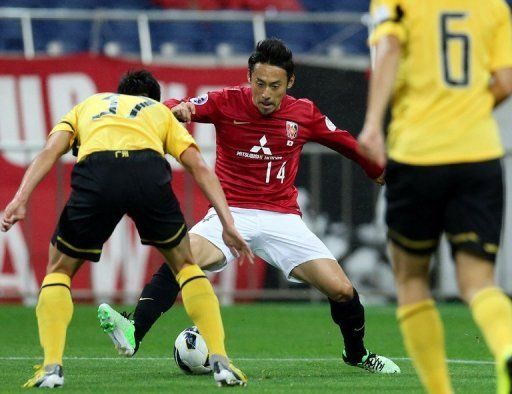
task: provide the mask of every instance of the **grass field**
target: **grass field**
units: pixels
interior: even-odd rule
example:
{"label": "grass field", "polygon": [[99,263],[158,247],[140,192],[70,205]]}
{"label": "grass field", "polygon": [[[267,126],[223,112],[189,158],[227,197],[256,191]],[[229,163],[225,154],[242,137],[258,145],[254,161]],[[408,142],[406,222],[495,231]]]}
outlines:
{"label": "grass field", "polygon": [[[402,374],[390,376],[374,375],[359,369],[347,366],[340,361],[341,346],[339,329],[331,323],[328,304],[251,304],[223,308],[228,350],[237,365],[247,373],[250,380],[247,389],[233,389],[259,393],[423,393],[403,346],[395,321],[393,307],[367,307],[366,312],[367,317],[366,344],[371,350],[392,357],[401,366]],[[64,366],[66,392],[127,393],[175,392],[186,393],[218,392],[211,376],[187,376],[181,373],[172,359],[172,345],[178,333],[191,324],[181,306],[174,308],[157,322],[153,329],[146,337],[136,357],[132,359],[117,358],[109,338],[98,327],[95,306],[77,305],[69,331]],[[494,389],[494,372],[492,360],[466,308],[455,303],[441,306],[441,313],[446,324],[449,366],[455,388],[458,393],[492,393]],[[0,392],[21,392],[20,386],[32,373],[32,365],[41,361],[34,309],[17,306],[0,306]]]}

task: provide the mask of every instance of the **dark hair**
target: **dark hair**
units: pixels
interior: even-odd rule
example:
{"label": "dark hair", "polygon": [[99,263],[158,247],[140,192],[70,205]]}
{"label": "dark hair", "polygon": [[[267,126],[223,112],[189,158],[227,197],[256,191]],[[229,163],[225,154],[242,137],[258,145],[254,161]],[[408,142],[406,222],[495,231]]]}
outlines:
{"label": "dark hair", "polygon": [[279,67],[285,70],[287,74],[288,80],[294,75],[294,65],[292,57],[292,51],[286,46],[282,40],[275,38],[269,38],[258,42],[256,49],[251,55],[248,60],[248,66],[251,76],[254,69],[255,64],[259,63],[268,64]]}
{"label": "dark hair", "polygon": [[140,70],[130,70],[122,76],[117,89],[117,93],[136,96],[146,96],[159,102],[161,97],[160,86],[158,82],[152,74],[146,70],[142,69]]}

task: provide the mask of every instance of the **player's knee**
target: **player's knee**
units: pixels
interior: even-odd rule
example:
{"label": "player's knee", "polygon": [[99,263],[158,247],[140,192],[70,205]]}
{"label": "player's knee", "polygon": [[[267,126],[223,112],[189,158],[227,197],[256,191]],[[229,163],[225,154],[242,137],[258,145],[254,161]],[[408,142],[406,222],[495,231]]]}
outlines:
{"label": "player's knee", "polygon": [[471,301],[481,290],[495,286],[494,278],[484,278],[472,281],[468,281],[464,282],[459,281],[460,297],[466,304],[470,304]]}
{"label": "player's knee", "polygon": [[66,265],[58,264],[53,265],[49,264],[46,271],[46,275],[57,273],[61,273],[73,278],[74,275],[77,269],[77,268]]}
{"label": "player's knee", "polygon": [[342,302],[346,302],[352,299],[354,294],[354,290],[352,285],[350,281],[346,280],[347,281],[340,281],[338,282],[330,288],[328,293],[328,297],[335,302],[341,303]]}
{"label": "player's knee", "polygon": [[46,268],[46,274],[58,273],[62,273],[72,278],[78,270],[82,264],[84,260],[83,259],[75,258],[66,255],[59,251],[55,248],[50,250],[50,258]]}

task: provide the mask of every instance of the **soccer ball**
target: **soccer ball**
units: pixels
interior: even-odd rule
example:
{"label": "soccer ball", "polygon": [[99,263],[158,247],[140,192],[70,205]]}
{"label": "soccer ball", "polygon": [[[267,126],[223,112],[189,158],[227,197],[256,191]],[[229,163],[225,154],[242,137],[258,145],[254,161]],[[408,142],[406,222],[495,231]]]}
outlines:
{"label": "soccer ball", "polygon": [[197,327],[193,326],[182,331],[176,339],[174,346],[173,353],[175,361],[179,368],[186,374],[206,374],[211,372],[212,370],[209,363],[208,350],[206,344]]}

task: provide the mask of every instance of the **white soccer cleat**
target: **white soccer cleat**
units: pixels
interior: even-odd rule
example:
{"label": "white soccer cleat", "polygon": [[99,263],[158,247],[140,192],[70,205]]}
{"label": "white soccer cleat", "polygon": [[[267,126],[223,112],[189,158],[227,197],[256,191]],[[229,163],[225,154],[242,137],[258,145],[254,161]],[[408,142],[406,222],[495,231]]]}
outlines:
{"label": "white soccer cleat", "polygon": [[104,332],[108,334],[112,341],[119,355],[127,357],[130,357],[134,355],[136,349],[135,336],[134,337],[135,328],[133,322],[121,314],[116,311],[107,304],[103,303],[98,308],[98,318],[100,322],[100,325]]}
{"label": "white soccer cleat", "polygon": [[227,358],[219,355],[211,355],[210,359],[210,363],[212,367],[213,371],[214,379],[219,387],[232,386],[246,386],[248,381],[247,376],[240,370],[230,363]]}
{"label": "white soccer cleat", "polygon": [[349,365],[357,367],[373,373],[388,374],[393,374],[402,373],[398,365],[388,358],[374,353],[372,353],[366,350],[366,354],[362,357],[361,361],[355,363],[348,360],[348,359],[344,350],[342,356],[344,362]]}
{"label": "white soccer cleat", "polygon": [[27,381],[22,387],[25,388],[55,388],[63,386],[64,383],[63,370],[62,366],[57,364],[50,364],[45,366],[37,365],[34,366],[35,372],[34,376]]}

